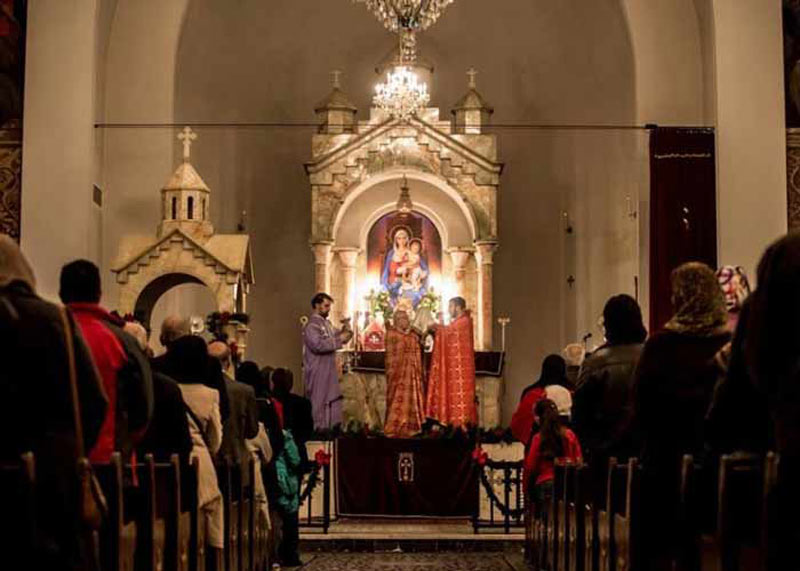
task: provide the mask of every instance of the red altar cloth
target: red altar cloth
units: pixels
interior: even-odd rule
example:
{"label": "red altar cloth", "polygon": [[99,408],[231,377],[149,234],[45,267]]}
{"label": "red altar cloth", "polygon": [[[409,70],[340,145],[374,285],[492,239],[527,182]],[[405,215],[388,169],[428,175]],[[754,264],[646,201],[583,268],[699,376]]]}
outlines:
{"label": "red altar cloth", "polygon": [[426,405],[426,416],[447,425],[458,427],[477,424],[477,411],[475,401],[475,359],[472,321],[469,313],[465,313],[447,326],[442,326],[437,329],[428,386]]}

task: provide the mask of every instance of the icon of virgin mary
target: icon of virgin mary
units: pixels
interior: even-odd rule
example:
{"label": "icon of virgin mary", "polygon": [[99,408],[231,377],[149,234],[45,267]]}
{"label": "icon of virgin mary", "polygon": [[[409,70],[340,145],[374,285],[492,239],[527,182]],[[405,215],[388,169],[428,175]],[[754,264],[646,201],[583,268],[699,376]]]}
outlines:
{"label": "icon of virgin mary", "polygon": [[429,268],[422,241],[418,238],[414,238],[409,228],[402,226],[393,231],[392,244],[385,257],[381,279],[381,284],[389,293],[393,308],[401,303],[416,309],[420,301],[426,294],[428,290]]}

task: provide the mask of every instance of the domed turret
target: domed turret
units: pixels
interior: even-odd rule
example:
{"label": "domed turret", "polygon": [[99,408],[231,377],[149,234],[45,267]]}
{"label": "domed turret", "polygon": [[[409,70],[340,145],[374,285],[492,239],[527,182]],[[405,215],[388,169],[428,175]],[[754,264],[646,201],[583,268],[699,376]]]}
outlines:
{"label": "domed turret", "polygon": [[483,98],[477,90],[476,85],[477,70],[471,69],[467,73],[469,79],[468,90],[466,94],[457,102],[452,110],[455,122],[455,132],[465,134],[480,134],[484,126],[488,124],[491,116],[494,110]]}
{"label": "domed turret", "polygon": [[315,107],[315,111],[320,121],[320,132],[332,134],[341,133],[353,133],[355,128],[357,109],[342,90],[340,83],[341,71],[332,71],[333,83],[332,89],[328,96]]}

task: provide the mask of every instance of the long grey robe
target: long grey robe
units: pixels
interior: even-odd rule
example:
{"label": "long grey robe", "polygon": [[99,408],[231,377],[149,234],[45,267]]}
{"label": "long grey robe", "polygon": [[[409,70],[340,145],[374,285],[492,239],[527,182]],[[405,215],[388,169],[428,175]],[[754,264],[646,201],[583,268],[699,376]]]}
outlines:
{"label": "long grey robe", "polygon": [[329,321],[317,314],[313,314],[303,330],[304,352],[303,359],[306,396],[311,400],[315,430],[328,429],[342,422],[342,394],[339,384],[336,362],[336,351],[342,347],[341,332],[334,329]]}

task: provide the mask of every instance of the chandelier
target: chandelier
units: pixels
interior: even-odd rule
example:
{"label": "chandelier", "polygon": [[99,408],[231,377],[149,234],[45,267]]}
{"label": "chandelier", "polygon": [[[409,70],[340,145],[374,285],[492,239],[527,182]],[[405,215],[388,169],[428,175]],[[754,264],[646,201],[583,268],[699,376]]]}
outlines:
{"label": "chandelier", "polygon": [[423,31],[435,23],[444,11],[454,0],[352,0],[357,3],[363,3],[387,29],[393,32],[398,32],[404,29],[408,30]]}
{"label": "chandelier", "polygon": [[413,208],[413,204],[411,198],[406,176],[404,174],[402,183],[401,185],[399,197],[397,202],[396,209],[402,214],[408,214],[412,212]]}
{"label": "chandelier", "polygon": [[386,82],[377,84],[375,89],[376,93],[373,100],[375,106],[392,116],[402,121],[407,121],[420,110],[426,107],[430,100],[426,83],[420,80],[410,67],[403,65],[398,65],[387,73]]}

